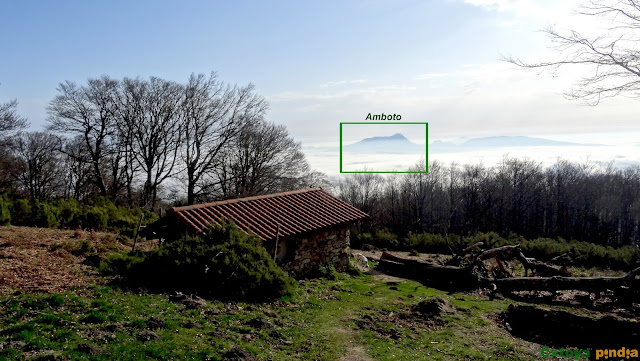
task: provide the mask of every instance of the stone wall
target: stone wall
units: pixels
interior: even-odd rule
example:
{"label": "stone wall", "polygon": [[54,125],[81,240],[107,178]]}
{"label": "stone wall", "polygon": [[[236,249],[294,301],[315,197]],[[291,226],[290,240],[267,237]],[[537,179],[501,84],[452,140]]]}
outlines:
{"label": "stone wall", "polygon": [[279,265],[284,269],[293,277],[301,277],[314,271],[320,266],[333,265],[337,271],[344,271],[347,267],[349,263],[349,227],[329,229],[303,236],[295,239],[295,249],[287,249],[287,252],[294,252],[293,259],[286,263]]}

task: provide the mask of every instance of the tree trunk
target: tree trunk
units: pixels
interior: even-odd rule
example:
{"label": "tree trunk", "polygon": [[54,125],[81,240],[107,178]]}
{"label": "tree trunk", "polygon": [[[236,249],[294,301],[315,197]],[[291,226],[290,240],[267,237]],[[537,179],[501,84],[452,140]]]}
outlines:
{"label": "tree trunk", "polygon": [[415,280],[424,284],[441,287],[447,289],[473,289],[479,286],[480,282],[477,276],[472,273],[473,265],[465,267],[445,266],[433,263],[415,260],[406,259],[394,256],[383,251],[378,268],[387,273]]}
{"label": "tree trunk", "polygon": [[640,266],[624,276],[620,277],[589,277],[581,278],[554,276],[555,277],[521,277],[498,279],[494,281],[501,291],[513,292],[514,291],[545,291],[574,290],[590,292],[601,292],[609,290],[626,293],[627,290],[631,290],[637,294],[640,289],[640,281],[634,277],[640,273]]}

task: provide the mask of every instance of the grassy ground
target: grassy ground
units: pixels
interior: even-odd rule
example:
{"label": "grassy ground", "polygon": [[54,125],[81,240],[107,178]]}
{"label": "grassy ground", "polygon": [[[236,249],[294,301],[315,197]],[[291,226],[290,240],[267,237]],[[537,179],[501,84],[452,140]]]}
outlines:
{"label": "grassy ground", "polygon": [[[169,301],[169,296],[128,292],[106,286],[97,286],[53,294],[20,292],[0,299],[0,360],[19,360],[55,353],[73,360],[136,360],[148,357],[159,359],[218,359],[234,345],[263,360],[334,360],[354,353],[377,360],[485,360],[489,359],[520,360],[536,359],[537,346],[513,338],[491,320],[492,316],[505,309],[506,301],[489,301],[484,297],[465,294],[447,294],[412,282],[388,283],[376,280],[372,275],[354,276],[341,275],[338,280],[317,280],[304,282],[292,299],[266,304],[224,303],[208,301],[203,306],[194,309]],[[438,296],[445,300],[450,308],[441,315],[423,315],[412,308],[422,300]]]}
{"label": "grassy ground", "polygon": [[[510,301],[500,299],[490,301],[486,295],[456,293],[450,294],[412,282],[381,275],[354,275],[340,274],[336,280],[317,279],[302,282],[293,296],[276,302],[257,304],[220,302],[209,300],[199,305],[187,305],[171,301],[168,295],[123,290],[111,286],[89,266],[81,265],[88,255],[126,249],[128,245],[121,242],[116,237],[96,236],[89,240],[90,250],[81,250],[85,238],[71,232],[0,227],[0,264],[11,259],[11,267],[5,265],[0,287],[5,292],[0,297],[0,360],[48,359],[53,360],[120,360],[159,359],[175,360],[222,359],[225,353],[236,346],[259,360],[530,360],[538,358],[541,346],[514,338],[495,321],[498,313],[506,309]],[[31,280],[15,276],[22,271],[50,263],[58,252],[66,264],[57,263],[56,276],[50,280],[56,287],[48,287],[48,281],[37,278],[45,275],[31,272]],[[420,311],[421,301],[438,299],[441,312]],[[22,285],[31,282],[41,282],[38,289],[25,289]],[[80,279],[85,284],[63,283],[66,279]]]}

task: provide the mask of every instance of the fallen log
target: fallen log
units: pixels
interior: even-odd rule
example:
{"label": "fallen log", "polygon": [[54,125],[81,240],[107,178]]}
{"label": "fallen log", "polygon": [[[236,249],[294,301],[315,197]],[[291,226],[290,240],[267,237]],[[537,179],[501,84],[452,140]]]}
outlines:
{"label": "fallen log", "polygon": [[526,258],[522,252],[516,257],[523,265],[525,269],[525,277],[527,274],[529,269],[536,271],[536,274],[543,277],[564,276],[571,276],[565,268],[553,266],[537,260],[532,258]]}
{"label": "fallen log", "polygon": [[620,277],[587,277],[581,278],[557,276],[551,277],[521,277],[496,279],[495,283],[499,291],[509,292],[520,291],[551,291],[570,290],[583,291],[593,293],[600,293],[609,290],[623,294],[637,294],[640,289],[640,281],[634,277],[640,273],[640,266],[624,276]]}
{"label": "fallen log", "polygon": [[474,258],[476,256],[472,253],[477,249],[481,249],[480,248],[485,245],[484,242],[478,242],[462,250],[460,254],[454,254],[451,259],[447,260],[444,265],[460,266],[463,262]]}
{"label": "fallen log", "polygon": [[477,248],[479,248],[485,245],[484,242],[480,241],[462,250],[462,254],[463,256],[469,253]]}
{"label": "fallen log", "polygon": [[463,267],[449,266],[412,259],[407,259],[395,256],[387,252],[383,252],[380,258],[380,262],[377,268],[383,272],[393,275],[407,278],[415,280],[424,284],[441,287],[448,289],[471,289],[479,286],[479,279],[473,272],[473,265]]}
{"label": "fallen log", "polygon": [[513,259],[521,252],[520,245],[514,245],[512,246],[504,246],[487,250],[481,253],[476,257],[476,261],[481,261],[486,260],[492,258],[498,257],[504,260],[508,260]]}
{"label": "fallen log", "polygon": [[516,259],[521,262],[525,270],[525,276],[528,274],[528,270],[534,270],[539,275],[544,277],[561,276],[569,276],[568,272],[562,268],[550,265],[532,258],[525,257],[519,245],[509,245],[487,250],[476,257],[476,262],[486,260],[493,258],[504,260],[511,260]]}

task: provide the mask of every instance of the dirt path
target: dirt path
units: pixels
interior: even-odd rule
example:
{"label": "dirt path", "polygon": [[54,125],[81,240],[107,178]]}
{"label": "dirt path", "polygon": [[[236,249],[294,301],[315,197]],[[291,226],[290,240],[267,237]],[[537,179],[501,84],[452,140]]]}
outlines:
{"label": "dirt path", "polygon": [[376,269],[372,269],[366,272],[367,273],[373,275],[374,279],[381,282],[398,282],[398,283],[407,281],[406,279],[393,276],[374,270]]}
{"label": "dirt path", "polygon": [[360,344],[355,340],[354,335],[355,332],[353,330],[344,328],[335,328],[334,331],[342,336],[347,344],[347,353],[343,356],[338,359],[338,361],[373,361],[367,354],[364,346]]}

